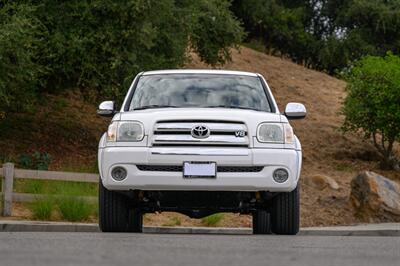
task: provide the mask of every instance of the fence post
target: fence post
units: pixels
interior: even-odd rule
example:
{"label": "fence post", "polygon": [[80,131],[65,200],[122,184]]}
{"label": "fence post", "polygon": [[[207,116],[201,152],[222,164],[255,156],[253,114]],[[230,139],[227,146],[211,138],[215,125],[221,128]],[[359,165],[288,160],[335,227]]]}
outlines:
{"label": "fence post", "polygon": [[12,163],[6,163],[4,164],[3,165],[3,174],[4,178],[3,189],[3,216],[11,216],[12,210],[12,196],[13,188],[14,168],[14,164]]}

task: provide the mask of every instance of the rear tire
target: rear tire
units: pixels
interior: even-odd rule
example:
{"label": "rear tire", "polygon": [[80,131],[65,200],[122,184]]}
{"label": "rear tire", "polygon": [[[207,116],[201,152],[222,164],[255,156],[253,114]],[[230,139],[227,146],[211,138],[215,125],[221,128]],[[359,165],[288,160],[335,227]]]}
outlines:
{"label": "rear tire", "polygon": [[299,232],[300,218],[300,197],[299,199],[300,192],[298,186],[292,192],[288,192],[277,194],[272,200],[271,226],[272,232],[276,234],[283,235],[294,235]]}
{"label": "rear tire", "polygon": [[103,185],[101,179],[99,181],[99,227],[102,232],[142,232],[142,227],[143,215],[139,209],[129,206],[129,199],[125,196],[117,192],[106,189]]}
{"label": "rear tire", "polygon": [[263,209],[255,211],[252,215],[253,227],[253,234],[269,234],[271,233],[270,222],[270,214],[265,210],[261,210]]}

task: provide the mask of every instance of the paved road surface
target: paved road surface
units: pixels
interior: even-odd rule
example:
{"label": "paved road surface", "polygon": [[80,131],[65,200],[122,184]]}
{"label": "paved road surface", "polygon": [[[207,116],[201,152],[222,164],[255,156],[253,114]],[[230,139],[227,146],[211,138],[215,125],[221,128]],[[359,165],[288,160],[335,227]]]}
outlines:
{"label": "paved road surface", "polygon": [[51,265],[150,265],[230,265],[363,265],[399,265],[400,257],[400,237],[351,237],[317,236],[287,236],[223,235],[195,235],[151,234],[114,234],[88,233],[0,232],[0,265],[36,265],[40,266]]}

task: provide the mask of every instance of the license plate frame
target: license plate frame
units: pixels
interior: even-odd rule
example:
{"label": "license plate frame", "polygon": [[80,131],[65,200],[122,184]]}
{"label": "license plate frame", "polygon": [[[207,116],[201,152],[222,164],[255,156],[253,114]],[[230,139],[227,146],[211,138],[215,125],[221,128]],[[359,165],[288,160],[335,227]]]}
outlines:
{"label": "license plate frame", "polygon": [[183,178],[189,179],[198,178],[207,178],[212,179],[216,178],[217,174],[217,166],[216,162],[210,162],[186,161],[188,162],[183,162],[183,168],[182,175],[183,173]]}

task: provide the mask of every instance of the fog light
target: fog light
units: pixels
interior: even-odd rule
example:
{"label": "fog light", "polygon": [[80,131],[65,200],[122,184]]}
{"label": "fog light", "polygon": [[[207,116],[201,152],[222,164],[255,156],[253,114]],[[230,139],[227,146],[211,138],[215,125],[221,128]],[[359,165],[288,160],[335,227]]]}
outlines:
{"label": "fog light", "polygon": [[273,178],[276,182],[280,183],[284,183],[288,178],[289,174],[288,174],[287,170],[280,168],[281,169],[276,169],[273,173]]}
{"label": "fog light", "polygon": [[125,168],[121,167],[116,167],[112,169],[111,175],[113,179],[117,181],[121,181],[124,180],[127,176],[127,172]]}

